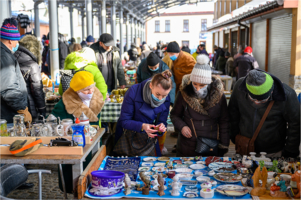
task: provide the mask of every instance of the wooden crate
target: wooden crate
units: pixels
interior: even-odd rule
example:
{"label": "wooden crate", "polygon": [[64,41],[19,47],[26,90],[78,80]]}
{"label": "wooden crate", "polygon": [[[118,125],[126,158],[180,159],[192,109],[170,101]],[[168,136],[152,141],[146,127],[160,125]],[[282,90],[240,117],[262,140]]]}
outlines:
{"label": "wooden crate", "polygon": [[[49,144],[50,142],[50,140],[60,137],[58,136],[54,136],[52,137],[0,137],[0,144],[11,144],[16,140],[23,140],[31,138],[38,138],[42,139],[42,143],[45,144]],[[85,136],[86,144],[91,144],[92,142],[89,136]],[[65,138],[69,140],[72,140],[72,136],[65,136],[62,138]]]}
{"label": "wooden crate", "polygon": [[[36,151],[30,154],[33,155],[83,155],[83,147],[78,146],[72,147],[67,146],[67,147],[62,146],[58,147],[48,147],[42,146]],[[0,155],[12,155],[10,151],[9,150],[9,146],[0,146]]]}

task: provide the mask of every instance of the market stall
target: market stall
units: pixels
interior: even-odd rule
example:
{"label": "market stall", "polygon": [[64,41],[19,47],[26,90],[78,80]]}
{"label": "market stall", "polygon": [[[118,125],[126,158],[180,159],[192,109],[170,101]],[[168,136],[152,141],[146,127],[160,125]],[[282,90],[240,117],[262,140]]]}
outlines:
{"label": "market stall", "polygon": [[[268,168],[272,164],[264,157],[254,157],[254,160],[243,157],[240,161],[225,157],[223,158],[214,157],[204,158],[200,157],[192,158],[187,157],[183,158],[173,157],[113,157],[105,156],[106,152],[105,147],[102,147],[80,178],[78,184],[78,198],[104,199],[131,198],[160,199],[202,198],[209,199],[276,199],[289,199],[294,196],[298,198],[298,191],[297,187],[300,186],[300,177],[301,171],[296,170],[295,174],[289,173],[274,173],[275,161],[271,168]],[[282,184],[284,178],[288,184],[283,192],[283,186],[277,186]],[[258,163],[258,166],[249,166],[250,163]],[[249,186],[251,179],[253,183],[253,187]],[[262,195],[257,193],[258,189],[262,191]],[[267,160],[265,165],[262,158]],[[258,174],[262,175],[258,179]]]}

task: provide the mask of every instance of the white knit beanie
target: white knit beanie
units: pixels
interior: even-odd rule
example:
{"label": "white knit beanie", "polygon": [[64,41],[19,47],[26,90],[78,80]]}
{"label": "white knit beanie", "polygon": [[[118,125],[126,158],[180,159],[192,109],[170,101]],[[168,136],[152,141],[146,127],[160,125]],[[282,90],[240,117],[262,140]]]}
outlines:
{"label": "white knit beanie", "polygon": [[194,67],[191,74],[190,79],[192,82],[196,82],[202,84],[209,84],[212,82],[212,78],[211,69],[209,65],[209,62],[210,60],[208,56],[204,54],[201,54],[196,57],[197,62]]}

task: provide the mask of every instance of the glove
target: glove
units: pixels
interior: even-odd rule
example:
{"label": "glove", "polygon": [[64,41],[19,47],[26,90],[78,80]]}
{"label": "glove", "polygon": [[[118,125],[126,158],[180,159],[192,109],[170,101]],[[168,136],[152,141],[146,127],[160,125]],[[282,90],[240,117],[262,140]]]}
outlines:
{"label": "glove", "polygon": [[282,153],[282,157],[287,158],[291,157],[289,158],[295,158],[299,156],[299,151],[297,151],[293,153],[289,152],[285,150],[283,150]]}
{"label": "glove", "polygon": [[228,146],[226,146],[219,144],[218,149],[218,157],[224,157],[224,153],[225,155],[227,153],[229,149],[228,150]]}
{"label": "glove", "polygon": [[31,124],[32,120],[32,117],[28,110],[28,107],[26,107],[25,110],[21,110],[17,111],[19,114],[23,114],[24,116],[24,122],[30,122]]}

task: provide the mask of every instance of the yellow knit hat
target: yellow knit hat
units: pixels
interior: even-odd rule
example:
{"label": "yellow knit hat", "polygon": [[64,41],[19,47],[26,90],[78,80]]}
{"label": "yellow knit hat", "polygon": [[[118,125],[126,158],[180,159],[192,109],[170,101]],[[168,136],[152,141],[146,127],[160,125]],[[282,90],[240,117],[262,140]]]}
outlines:
{"label": "yellow knit hat", "polygon": [[76,92],[85,88],[93,84],[94,84],[94,75],[89,72],[85,71],[81,71],[76,73],[75,74],[71,80],[70,84],[70,88],[71,88]]}

